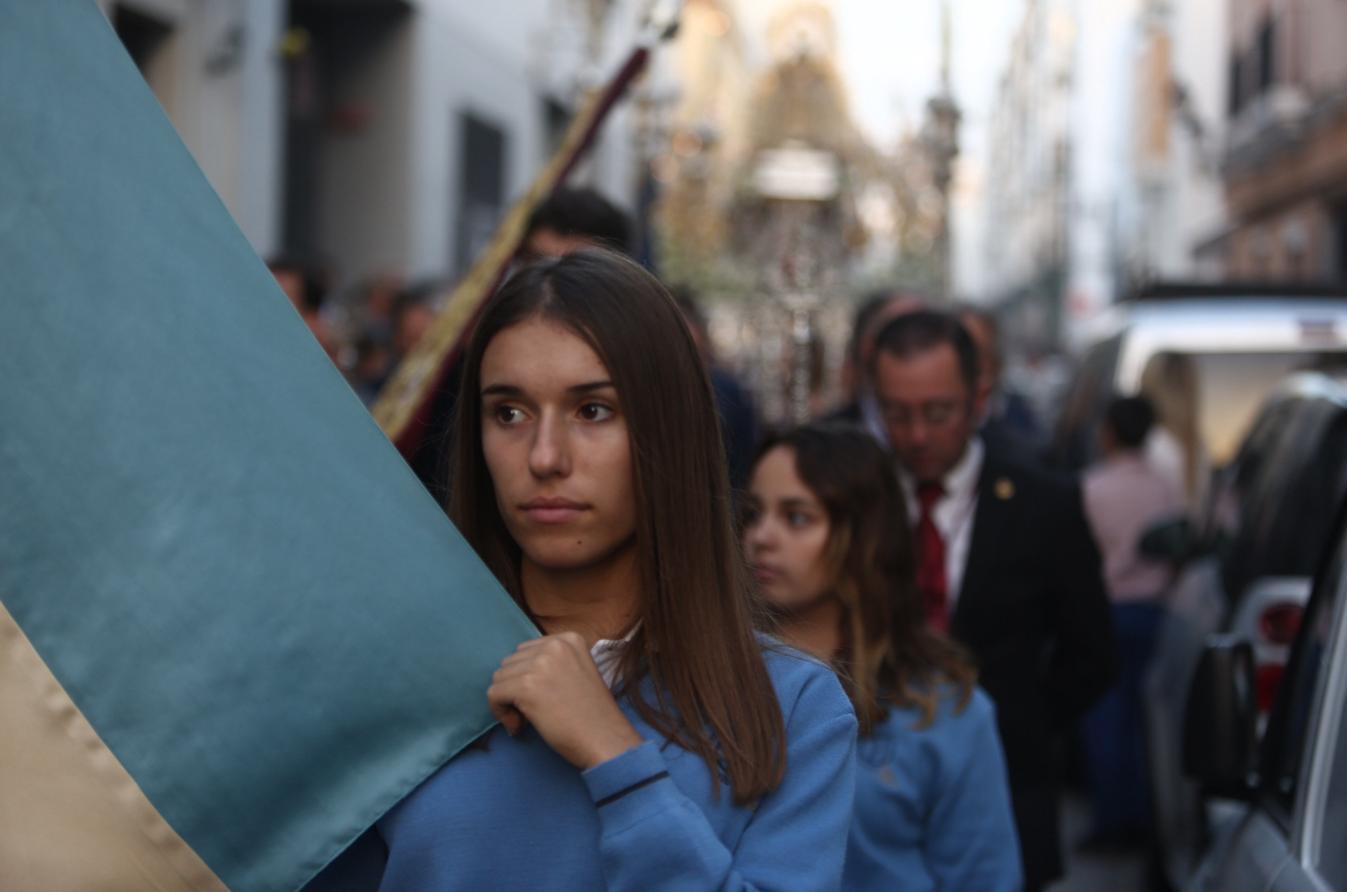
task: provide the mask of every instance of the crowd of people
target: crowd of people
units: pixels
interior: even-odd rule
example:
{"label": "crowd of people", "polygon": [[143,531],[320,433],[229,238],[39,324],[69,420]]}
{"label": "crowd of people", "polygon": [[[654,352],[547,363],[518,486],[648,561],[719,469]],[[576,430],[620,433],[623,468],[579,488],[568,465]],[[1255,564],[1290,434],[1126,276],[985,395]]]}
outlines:
{"label": "crowd of people", "polygon": [[[847,358],[847,403],[816,423],[762,432],[748,394],[714,360],[695,299],[668,288],[627,256],[620,214],[590,192],[566,190],[535,214],[518,267],[483,309],[444,399],[437,462],[418,469],[465,537],[542,634],[505,659],[485,695],[501,726],[432,776],[315,881],[311,888],[824,889],[1040,890],[1063,874],[1059,811],[1063,743],[1079,725],[1097,823],[1090,844],[1136,842],[1149,828],[1139,724],[1139,678],[1154,637],[1167,568],[1142,554],[1137,544],[1148,526],[1181,509],[1181,498],[1142,455],[1154,414],[1141,398],[1115,400],[1100,436],[1104,459],[1080,481],[1049,469],[1041,458],[1043,434],[1024,402],[1003,388],[996,319],[974,308],[940,309],[913,293],[888,292],[860,305]],[[427,301],[383,293],[362,336],[394,358],[419,324],[410,311]],[[314,309],[300,284],[285,288],[302,312]],[[304,315],[323,344],[320,316]]]}

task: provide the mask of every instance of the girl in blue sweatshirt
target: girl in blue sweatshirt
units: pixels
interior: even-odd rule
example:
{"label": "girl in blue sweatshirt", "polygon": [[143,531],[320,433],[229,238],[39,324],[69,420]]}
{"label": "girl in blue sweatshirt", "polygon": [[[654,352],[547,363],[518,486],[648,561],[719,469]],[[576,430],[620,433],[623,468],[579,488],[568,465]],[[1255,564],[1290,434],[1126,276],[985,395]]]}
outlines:
{"label": "girl in blue sweatshirt", "polygon": [[459,404],[450,514],[465,537],[544,634],[504,660],[485,695],[502,727],[443,767],[396,807],[311,888],[359,888],[366,877],[385,890],[826,890],[840,887],[854,789],[855,717],[846,695],[828,668],[799,654],[765,646],[754,632],[754,607],[732,525],[724,456],[707,375],[676,305],[654,278],[627,259],[605,251],[582,251],[524,268],[489,302],[467,347]]}
{"label": "girl in blue sweatshirt", "polygon": [[974,686],[974,668],[960,648],[927,627],[915,582],[911,538],[892,460],[865,431],[847,426],[815,425],[796,429],[768,442],[759,454],[751,480],[745,531],[746,549],[758,586],[780,617],[782,636],[789,642],[836,665],[860,721],[856,800],[844,878],[845,889],[962,892],[1015,892],[1023,883],[1005,766],[990,700]]}

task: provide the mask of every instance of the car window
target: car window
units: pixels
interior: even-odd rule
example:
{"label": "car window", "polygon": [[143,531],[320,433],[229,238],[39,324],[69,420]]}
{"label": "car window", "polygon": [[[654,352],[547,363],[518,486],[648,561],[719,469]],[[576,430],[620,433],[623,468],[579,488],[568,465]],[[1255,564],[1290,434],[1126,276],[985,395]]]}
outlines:
{"label": "car window", "polygon": [[1235,600],[1257,579],[1273,576],[1312,576],[1323,553],[1343,487],[1344,457],[1347,452],[1347,413],[1335,403],[1321,399],[1296,400],[1293,413],[1281,420],[1280,435],[1262,463],[1238,488],[1239,523],[1223,567],[1223,582],[1228,595]]}
{"label": "car window", "polygon": [[1312,576],[1321,560],[1329,538],[1344,486],[1344,465],[1347,461],[1347,412],[1334,404],[1325,429],[1320,430],[1312,451],[1298,470],[1274,512],[1283,522],[1268,536],[1273,549],[1283,557],[1277,575]]}
{"label": "car window", "polygon": [[1268,726],[1262,754],[1262,784],[1269,813],[1289,828],[1300,780],[1301,767],[1307,746],[1307,732],[1310,727],[1316,688],[1329,643],[1335,607],[1341,596],[1347,564],[1347,542],[1340,541],[1312,596]]}

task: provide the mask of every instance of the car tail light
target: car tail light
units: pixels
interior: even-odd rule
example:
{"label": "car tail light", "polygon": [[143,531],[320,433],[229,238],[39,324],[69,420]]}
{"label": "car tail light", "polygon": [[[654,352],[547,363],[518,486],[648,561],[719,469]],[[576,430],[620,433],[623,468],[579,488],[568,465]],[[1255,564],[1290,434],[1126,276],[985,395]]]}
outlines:
{"label": "car tail light", "polygon": [[1259,627],[1262,635],[1267,643],[1279,645],[1291,645],[1298,630],[1303,612],[1303,606],[1295,603],[1282,602],[1265,608],[1259,618]]}
{"label": "car tail light", "polygon": [[1270,712],[1275,700],[1285,669],[1284,663],[1266,663],[1257,667],[1255,674],[1255,686],[1256,700],[1259,712],[1265,714]]}

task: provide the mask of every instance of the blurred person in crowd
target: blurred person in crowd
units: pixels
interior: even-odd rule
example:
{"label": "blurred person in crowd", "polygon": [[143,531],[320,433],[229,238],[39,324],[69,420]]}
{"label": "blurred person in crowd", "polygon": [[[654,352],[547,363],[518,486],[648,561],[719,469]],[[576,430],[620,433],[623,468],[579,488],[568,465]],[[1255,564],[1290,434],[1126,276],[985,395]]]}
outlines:
{"label": "blurred person in crowd", "polygon": [[1142,555],[1138,546],[1144,534],[1154,526],[1183,515],[1182,499],[1173,481],[1146,462],[1144,448],[1156,417],[1150,402],[1142,397],[1121,397],[1111,400],[1099,432],[1102,460],[1088,470],[1082,482],[1086,514],[1103,557],[1106,586],[1110,599],[1120,675],[1117,683],[1086,715],[1082,725],[1089,784],[1094,808],[1094,828],[1083,844],[1093,850],[1145,843],[1149,838],[1151,814],[1142,721],[1142,681],[1162,619],[1162,596],[1172,578],[1169,563]]}
{"label": "blurred person in crowd", "polygon": [[1141,375],[1140,390],[1153,406],[1156,421],[1144,447],[1147,460],[1156,470],[1168,478],[1180,492],[1190,516],[1197,517],[1204,502],[1211,468],[1200,429],[1198,372],[1192,357],[1170,352],[1162,352],[1149,359]]}
{"label": "blurred person in crowd", "polygon": [[351,386],[368,408],[373,405],[392,371],[394,360],[393,315],[398,296],[404,290],[402,277],[391,273],[381,273],[357,284],[348,300],[344,301],[344,313],[337,330],[341,332],[341,363]]}
{"label": "blurred person in crowd", "polygon": [[722,437],[725,447],[732,489],[739,492],[746,486],[749,468],[759,435],[759,424],[757,411],[751,396],[732,373],[717,361],[711,341],[705,315],[693,292],[687,286],[674,286],[671,291],[686,322],[709,373],[720,420]]}
{"label": "blurred person in crowd", "polygon": [[711,390],[701,359],[669,293],[637,263],[610,251],[581,250],[522,269],[486,304],[465,353],[450,514],[463,536],[543,634],[506,657],[484,696],[501,725],[442,767],[390,811],[309,889],[351,888],[354,877],[372,876],[384,892],[460,889],[840,889],[855,787],[856,718],[835,674],[812,659],[764,640],[754,632],[755,600],[740,557]]}
{"label": "blurred person in crowd", "polygon": [[869,294],[855,307],[848,341],[840,375],[843,403],[837,410],[838,420],[857,422],[856,405],[867,388],[865,369],[863,341],[871,323],[890,298],[891,291],[884,289]]}
{"label": "blurred person in crowd", "polygon": [[843,421],[861,425],[875,437],[876,441],[887,448],[888,440],[881,413],[873,392],[872,378],[875,338],[879,330],[896,316],[925,306],[925,299],[917,295],[884,290],[871,295],[857,307],[853,319],[852,329],[842,372],[842,381],[846,402],[827,416],[828,420]]}
{"label": "blurred person in crowd", "polygon": [[981,683],[994,702],[1008,769],[1027,889],[1035,892],[1062,874],[1058,821],[1060,788],[1058,748],[1062,732],[1106,691],[1114,677],[1109,610],[1100,570],[1100,557],[1085,519],[1078,485],[1009,461],[987,449],[976,432],[985,406],[975,342],[955,316],[923,309],[894,318],[876,338],[875,390],[895,455],[910,516],[916,518],[917,578],[931,623],[968,647],[979,666]]}
{"label": "blurred person in crowd", "polygon": [[526,260],[563,255],[579,248],[598,246],[630,255],[632,245],[632,222],[627,214],[592,188],[560,187],[535,208],[528,221],[521,256]]}
{"label": "blurred person in crowd", "polygon": [[368,334],[359,334],[353,345],[353,360],[347,375],[352,388],[366,406],[372,406],[386,381],[391,365],[391,354],[386,342],[381,341]]}
{"label": "blurred person in crowd", "polygon": [[1003,347],[999,323],[994,314],[980,307],[964,306],[958,312],[959,318],[977,346],[980,374],[979,387],[985,395],[985,408],[980,434],[988,449],[1022,463],[1038,463],[1043,444],[1043,433],[1026,398],[1006,386],[1003,375],[1004,369]]}
{"label": "blurred person in crowd", "polygon": [[1073,364],[1065,355],[1034,339],[1030,339],[1020,357],[1020,363],[1007,365],[1005,376],[1009,388],[1023,395],[1028,404],[1031,416],[1038,424],[1044,446],[1048,446],[1071,383]]}
{"label": "blurred person in crowd", "polygon": [[385,346],[392,345],[394,316],[399,295],[403,293],[406,284],[401,276],[393,273],[384,273],[372,277],[361,285],[359,298],[354,311],[352,321],[357,337],[366,336]]}
{"label": "blurred person in crowd", "polygon": [[765,442],[754,467],[745,511],[744,548],[762,595],[777,617],[783,640],[835,666],[857,713],[859,728],[857,790],[843,888],[849,890],[938,889],[947,892],[1015,892],[1022,887],[1021,865],[1005,765],[991,701],[975,684],[976,673],[969,653],[928,624],[917,584],[904,498],[889,454],[861,428],[830,421],[795,429]]}
{"label": "blurred person in crowd", "polygon": [[391,344],[396,361],[400,361],[409,354],[434,323],[436,316],[436,304],[444,290],[444,284],[438,280],[428,280],[405,288],[397,295],[390,318],[392,337]]}
{"label": "blurred person in crowd", "polygon": [[268,267],[278,284],[297,310],[315,338],[332,360],[336,362],[339,349],[337,339],[321,314],[326,298],[325,276],[315,267],[287,257],[275,257],[268,261]]}

